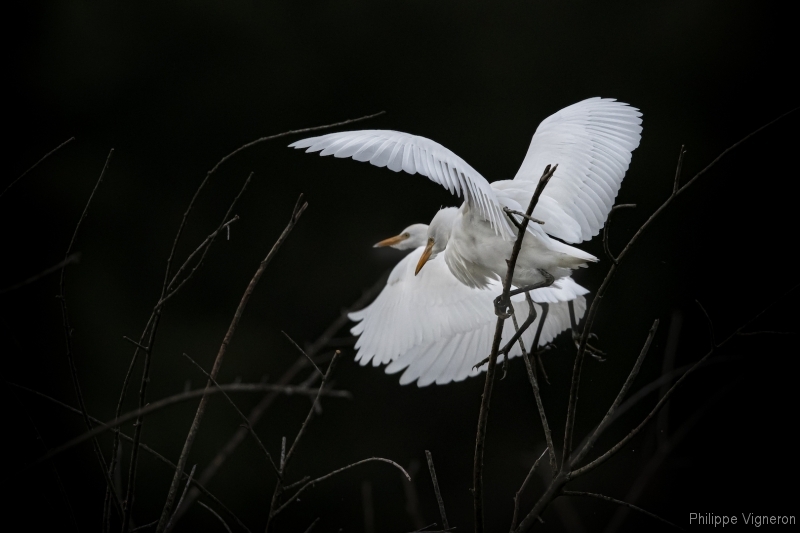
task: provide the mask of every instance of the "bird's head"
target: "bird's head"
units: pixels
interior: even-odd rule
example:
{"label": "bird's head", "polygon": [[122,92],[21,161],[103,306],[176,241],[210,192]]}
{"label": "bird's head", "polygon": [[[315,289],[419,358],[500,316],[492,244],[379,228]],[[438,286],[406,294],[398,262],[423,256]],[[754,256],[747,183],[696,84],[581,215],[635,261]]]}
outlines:
{"label": "bird's head", "polygon": [[383,240],[375,244],[374,247],[391,247],[400,250],[407,250],[416,248],[425,245],[427,241],[428,225],[424,224],[414,224],[404,229],[401,233],[396,236]]}
{"label": "bird's head", "polygon": [[426,262],[433,259],[446,248],[456,216],[458,213],[458,209],[454,207],[440,209],[434,217],[427,229],[427,240],[425,249],[421,256],[415,271],[415,275],[418,274]]}

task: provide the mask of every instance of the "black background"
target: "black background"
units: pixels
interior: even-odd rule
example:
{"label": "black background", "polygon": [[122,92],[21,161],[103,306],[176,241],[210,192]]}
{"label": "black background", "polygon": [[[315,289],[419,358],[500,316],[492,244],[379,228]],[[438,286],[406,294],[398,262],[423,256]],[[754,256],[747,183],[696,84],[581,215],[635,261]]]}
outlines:
{"label": "black background", "polygon": [[[679,147],[687,145],[684,176],[692,176],[738,139],[797,105],[795,23],[779,3],[720,0],[628,2],[256,2],[26,3],[4,19],[8,48],[5,186],[47,152],[74,134],[75,138],[1,197],[3,288],[60,261],[110,148],[116,152],[75,244],[82,262],[67,269],[66,284],[78,369],[91,415],[110,420],[132,349],[121,336],[138,336],[160,291],[166,258],[185,207],[205,173],[230,151],[261,136],[387,111],[385,115],[352,127],[396,129],[434,138],[464,158],[490,181],[513,177],[538,122],[560,108],[591,96],[614,97],[642,109],[644,132],[617,201],[639,204],[615,221],[612,243],[617,250],[671,190]],[[298,195],[305,192],[309,208],[261,281],[232,342],[219,381],[276,379],[297,355],[279,331],[309,342],[402,255],[369,247],[414,222],[427,222],[439,207],[459,202],[428,180],[350,162],[309,156],[286,148],[292,137],[252,147],[223,166],[200,197],[178,252],[183,258],[214,228],[249,171],[256,175],[235,211],[240,217],[227,240],[218,240],[198,275],[165,311],[154,356],[149,399],[158,399],[204,382],[183,351],[209,369],[242,291],[285,224]],[[595,329],[609,360],[585,364],[576,435],[584,436],[612,401],[656,317],[662,325],[634,390],[658,377],[670,322],[681,316],[677,366],[696,360],[709,349],[707,324],[694,299],[705,304],[720,340],[795,285],[797,118],[794,113],[727,155],[658,221],[624,265],[604,302]],[[700,408],[704,414],[651,478],[637,503],[686,528],[690,512],[725,514],[796,514],[795,336],[765,334],[736,339],[720,352],[724,361],[696,372],[670,403],[667,435],[675,433]],[[403,387],[378,369],[358,367],[349,348],[336,374],[336,386],[351,391],[355,399],[323,401],[323,416],[313,421],[288,476],[317,475],[364,457],[383,456],[406,465],[432,451],[451,525],[465,532],[472,528],[471,470],[482,377],[447,386]],[[50,467],[19,468],[42,454],[31,419],[51,448],[84,431],[80,418],[26,393],[5,386],[6,487],[13,487],[4,517],[25,519],[28,528],[72,527]],[[0,330],[5,378],[74,404],[57,301],[57,274],[0,297]],[[545,445],[522,363],[513,359],[508,379],[496,383],[487,442],[485,485],[488,531],[509,527],[513,494]],[[393,468],[375,462],[318,485],[276,521],[277,531],[302,531],[318,516],[317,531],[363,531],[362,480],[372,482],[376,531],[411,531],[401,479]],[[274,479],[255,444],[247,440],[208,487],[255,531],[263,528]],[[58,456],[57,465],[81,530],[99,529],[104,484],[88,444]],[[623,498],[656,449],[655,424],[611,461],[571,487]],[[545,515],[544,531],[602,531],[617,510],[612,503],[563,497]],[[176,461],[196,404],[189,402],[147,417],[142,440]],[[551,380],[543,397],[560,447],[574,347],[562,336],[546,361]],[[164,466],[145,455],[140,460],[134,521],[143,524],[158,518],[171,476]],[[240,423],[228,405],[214,399],[188,462],[202,468]],[[275,454],[282,435],[294,436],[310,404],[304,397],[280,399],[255,429]],[[763,316],[750,330],[798,331],[794,292]],[[606,449],[642,418],[655,401],[652,395],[602,438],[597,449]],[[414,477],[426,523],[440,520],[425,467]],[[222,530],[208,512],[195,505],[178,530]],[[574,276],[594,292],[609,265],[604,261]],[[642,515],[629,515],[621,530],[640,531],[665,527]],[[544,483],[538,478],[523,501],[527,509]],[[254,394],[235,396],[244,411],[259,400]],[[582,247],[600,257],[603,246],[597,238]]]}

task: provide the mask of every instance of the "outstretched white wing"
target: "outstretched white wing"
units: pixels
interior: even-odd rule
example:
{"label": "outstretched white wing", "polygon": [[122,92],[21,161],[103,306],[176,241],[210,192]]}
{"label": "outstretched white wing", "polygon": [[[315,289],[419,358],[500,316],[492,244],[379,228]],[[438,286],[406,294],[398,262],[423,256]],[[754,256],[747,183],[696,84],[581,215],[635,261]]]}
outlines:
{"label": "outstretched white wing", "polygon": [[352,158],[358,161],[368,161],[375,166],[388,168],[396,172],[403,171],[412,174],[418,173],[445,187],[453,194],[464,197],[466,202],[481,213],[501,235],[511,235],[511,229],[491,186],[480,174],[461,158],[445,147],[427,138],[390,130],[362,130],[336,133],[301,140],[288,145],[294,148],[307,148],[306,152],[320,152],[321,156],[333,155],[338,158]]}
{"label": "outstretched white wing", "polygon": [[[451,274],[441,256],[429,261],[415,278],[414,269],[424,248],[418,248],[406,256],[393,270],[384,289],[374,302],[364,309],[350,314],[350,319],[358,322],[350,331],[358,336],[356,360],[362,365],[370,363],[374,366],[390,363],[385,372],[394,373],[406,369],[400,380],[401,385],[417,381],[419,386],[459,381],[479,373],[473,366],[489,355],[496,322],[493,300],[501,291],[500,283],[494,282],[485,290],[468,288]],[[588,291],[569,278],[558,280],[560,288],[552,287],[532,291],[533,301],[551,303],[539,344],[550,342],[556,335],[571,326],[566,301],[574,300],[577,321],[583,316],[586,306],[584,296]],[[520,324],[528,314],[528,306],[522,294],[512,300]],[[529,350],[541,316],[541,308],[537,306],[538,318],[522,337]],[[505,323],[504,339],[510,338],[514,331],[512,320]],[[516,346],[510,354],[511,358],[520,355],[521,350]]]}
{"label": "outstretched white wing", "polygon": [[[549,234],[571,243],[586,241],[599,233],[611,209],[631,160],[631,153],[640,143],[642,128],[641,112],[625,103],[595,97],[570,105],[542,121],[534,134],[526,156],[512,183],[529,190],[528,200],[546,165],[558,163],[558,169],[544,191],[533,216],[545,221],[544,230]],[[492,184],[502,189],[514,188],[510,182],[496,182]]]}

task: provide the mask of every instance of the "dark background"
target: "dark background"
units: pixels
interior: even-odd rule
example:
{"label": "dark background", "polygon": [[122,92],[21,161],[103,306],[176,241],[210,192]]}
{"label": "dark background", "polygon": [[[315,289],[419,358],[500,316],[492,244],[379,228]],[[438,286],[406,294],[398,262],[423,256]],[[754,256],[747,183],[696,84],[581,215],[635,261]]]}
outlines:
{"label": "dark background", "polygon": [[[778,3],[721,0],[628,2],[257,2],[23,3],[2,24],[12,40],[8,47],[5,187],[48,151],[71,136],[77,137],[0,198],[3,288],[60,261],[110,148],[116,151],[77,240],[82,262],[67,269],[66,284],[78,369],[91,415],[110,420],[132,349],[121,336],[138,337],[160,292],[165,260],[185,207],[205,173],[230,151],[261,136],[387,111],[385,115],[352,127],[396,129],[434,138],[464,158],[490,181],[513,177],[539,121],[561,108],[590,96],[614,97],[642,109],[645,131],[617,201],[639,204],[616,218],[612,242],[617,250],[670,191],[679,148],[685,143],[687,179],[742,136],[797,105],[795,18]],[[311,341],[402,255],[369,247],[414,222],[427,222],[439,207],[459,202],[427,180],[357,163],[312,157],[286,148],[292,137],[253,147],[223,166],[200,197],[178,252],[183,258],[214,228],[249,171],[256,175],[235,211],[240,217],[227,240],[217,241],[200,272],[165,311],[153,360],[151,401],[205,382],[183,351],[209,369],[242,291],[285,224],[299,192],[305,193],[310,207],[260,282],[230,347],[219,381],[277,379],[298,355],[279,332],[283,329],[300,342]],[[670,323],[680,317],[676,366],[696,360],[709,349],[707,325],[694,299],[703,302],[721,339],[795,285],[797,119],[794,113],[730,153],[652,227],[613,283],[595,326],[608,361],[586,360],[576,434],[583,437],[612,401],[656,317],[663,322],[634,390],[659,376]],[[697,372],[671,401],[665,435],[673,434],[700,409],[706,410],[647,483],[637,504],[685,527],[690,512],[722,514],[796,514],[795,336],[764,334],[734,340],[718,354],[726,359]],[[471,471],[482,377],[447,386],[403,387],[378,369],[358,367],[348,348],[334,378],[354,399],[324,401],[295,457],[288,477],[315,476],[364,457],[384,456],[407,466],[432,451],[451,525],[468,532],[472,524]],[[31,420],[51,448],[84,431],[81,418],[7,385],[4,395],[6,458],[6,519],[24,518],[28,528],[73,528],[50,467],[20,468],[44,453]],[[76,405],[65,359],[57,274],[0,297],[0,330],[5,378]],[[522,363],[514,359],[507,380],[497,382],[489,425],[485,481],[488,531],[509,527],[513,494],[545,445]],[[303,531],[318,516],[316,531],[363,531],[362,481],[371,481],[376,531],[412,531],[400,474],[388,466],[373,462],[317,486],[277,520],[277,531]],[[255,531],[263,528],[274,479],[257,447],[248,439],[208,487]],[[57,457],[57,466],[81,530],[99,529],[104,484],[88,443]],[[616,457],[571,487],[623,498],[656,449],[655,424]],[[563,497],[544,514],[546,531],[602,531],[618,509],[611,503]],[[560,448],[574,348],[564,335],[545,358],[551,381],[543,398]],[[175,462],[196,406],[193,401],[147,417],[142,440]],[[158,518],[171,476],[168,469],[145,454],[141,457],[134,520],[142,525]],[[228,405],[215,397],[188,462],[202,468],[240,423]],[[255,430],[275,455],[282,435],[294,436],[310,404],[304,397],[278,400]],[[750,330],[798,331],[794,292],[761,318]],[[604,451],[640,420],[656,400],[653,395],[619,421],[597,446]],[[414,478],[426,524],[440,519],[425,467]],[[194,505],[178,530],[223,530],[208,512]],[[594,292],[609,265],[604,261],[574,276]],[[621,530],[667,528],[645,516],[629,515]],[[545,484],[537,478],[523,501],[525,511]],[[256,394],[234,396],[245,412],[259,400]],[[603,246],[597,238],[582,247],[600,257]]]}

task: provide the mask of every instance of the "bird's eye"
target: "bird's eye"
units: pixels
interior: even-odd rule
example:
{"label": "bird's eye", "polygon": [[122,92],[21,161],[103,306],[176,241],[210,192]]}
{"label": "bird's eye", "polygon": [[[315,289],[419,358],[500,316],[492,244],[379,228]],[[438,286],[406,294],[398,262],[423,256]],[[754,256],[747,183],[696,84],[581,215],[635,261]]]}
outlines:
{"label": "bird's eye", "polygon": [[402,234],[402,237],[406,238],[406,239],[410,237],[410,234],[407,232],[406,232]]}

